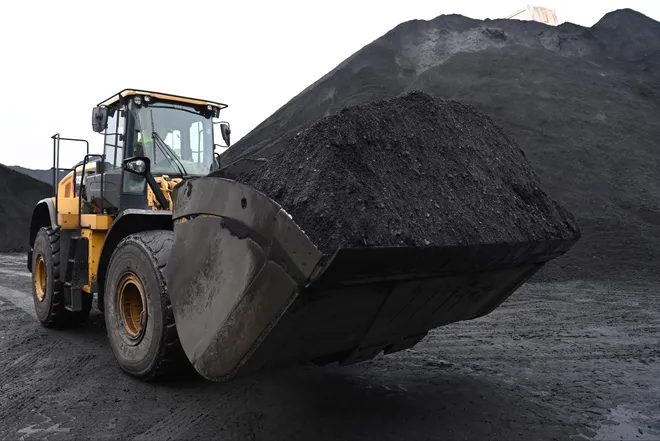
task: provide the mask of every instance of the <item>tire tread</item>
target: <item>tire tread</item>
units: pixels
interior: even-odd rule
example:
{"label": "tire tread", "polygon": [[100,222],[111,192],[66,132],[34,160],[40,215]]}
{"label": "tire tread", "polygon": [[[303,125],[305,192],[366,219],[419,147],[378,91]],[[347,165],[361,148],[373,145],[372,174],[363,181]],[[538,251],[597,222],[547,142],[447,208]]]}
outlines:
{"label": "tire tread", "polygon": [[173,241],[173,233],[169,230],[151,230],[132,234],[123,239],[117,246],[117,250],[129,242],[137,242],[147,253],[155,270],[160,290],[161,302],[163,310],[163,333],[160,347],[153,368],[139,377],[147,381],[154,381],[185,374],[192,370],[191,366],[180,343],[178,335],[172,307],[167,289],[167,283],[164,275]]}

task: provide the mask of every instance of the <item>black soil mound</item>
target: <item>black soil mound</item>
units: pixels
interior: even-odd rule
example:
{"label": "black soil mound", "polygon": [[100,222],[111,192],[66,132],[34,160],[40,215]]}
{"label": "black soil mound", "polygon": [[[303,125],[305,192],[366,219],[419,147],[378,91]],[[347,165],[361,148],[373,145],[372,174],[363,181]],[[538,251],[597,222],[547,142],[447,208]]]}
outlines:
{"label": "black soil mound", "polygon": [[[19,166],[8,166],[12,169],[21,173],[29,176],[33,178],[51,185],[53,184],[53,169],[31,169]],[[67,171],[61,171],[58,173],[57,182],[58,182],[63,178],[70,172]]]}
{"label": "black soil mound", "polygon": [[295,97],[222,155],[226,162],[241,157],[271,157],[301,130],[321,118],[339,111],[345,107],[403,95],[412,90],[421,90],[435,96],[471,104],[491,117],[520,145],[548,194],[574,213],[584,236],[571,251],[555,261],[553,278],[590,278],[631,279],[639,277],[658,277],[657,263],[660,259],[660,50],[660,23],[629,9],[609,13],[590,29],[568,23],[554,27],[531,21],[497,20],[480,21],[454,15],[403,23],[359,51]]}
{"label": "black soil mound", "polygon": [[577,237],[579,233],[571,215],[547,197],[519,147],[492,120],[472,107],[453,101],[439,100],[418,91],[401,97],[343,109],[337,114],[323,119],[300,133],[283,149],[264,165],[237,178],[277,200],[325,254],[342,247],[458,245],[490,243],[539,241]]}
{"label": "black soil mound", "polygon": [[25,251],[29,249],[29,227],[33,209],[38,201],[52,195],[52,186],[6,167],[0,164],[0,252]]}

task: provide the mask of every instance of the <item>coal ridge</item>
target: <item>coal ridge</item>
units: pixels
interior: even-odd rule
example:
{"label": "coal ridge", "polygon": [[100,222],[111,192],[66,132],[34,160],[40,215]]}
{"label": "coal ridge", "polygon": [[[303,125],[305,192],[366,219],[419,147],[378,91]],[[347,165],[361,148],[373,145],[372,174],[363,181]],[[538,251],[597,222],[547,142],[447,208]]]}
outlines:
{"label": "coal ridge", "polygon": [[39,200],[52,196],[52,186],[13,170],[0,164],[0,252],[12,252],[27,251],[29,247],[29,229],[32,213]]}
{"label": "coal ridge", "polygon": [[[53,169],[31,169],[20,166],[8,166],[8,168],[29,176],[33,178],[46,183],[52,186],[53,180]],[[58,172],[56,180],[58,182],[67,175],[70,171],[62,170]]]}
{"label": "coal ridge", "polygon": [[265,164],[236,178],[269,196],[287,211],[323,253],[330,254],[343,247],[396,246],[447,246],[481,244],[538,242],[579,237],[579,230],[571,214],[549,198],[541,188],[539,180],[513,139],[506,135],[490,118],[471,106],[452,101],[437,99],[416,90],[399,98],[375,101],[365,105],[348,107],[317,122],[297,135]]}

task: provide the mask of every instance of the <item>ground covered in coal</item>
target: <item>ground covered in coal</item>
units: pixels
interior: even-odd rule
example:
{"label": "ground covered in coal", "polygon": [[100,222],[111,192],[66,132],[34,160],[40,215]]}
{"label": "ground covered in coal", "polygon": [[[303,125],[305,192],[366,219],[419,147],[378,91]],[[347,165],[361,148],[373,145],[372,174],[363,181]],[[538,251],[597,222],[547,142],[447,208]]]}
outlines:
{"label": "ground covered in coal", "polygon": [[588,277],[592,279],[627,280],[630,276],[658,278],[656,261],[660,261],[660,70],[660,23],[632,10],[626,9],[609,13],[590,29],[568,23],[554,27],[531,21],[501,20],[477,20],[455,15],[444,15],[428,21],[418,20],[403,23],[363,48],[295,97],[222,155],[226,163],[241,157],[270,157],[288,146],[288,141],[310,124],[345,107],[402,95],[412,90],[421,90],[437,97],[452,99],[473,105],[488,115],[516,140],[540,178],[543,189],[575,215],[583,235],[571,252],[553,262],[548,278],[569,280],[576,277]]}
{"label": "ground covered in coal", "polygon": [[542,241],[577,237],[579,233],[572,216],[547,196],[518,146],[488,117],[471,106],[452,101],[436,99],[422,92],[412,92],[402,97],[346,108],[337,114],[325,118],[299,133],[265,164],[236,179],[266,193],[283,206],[323,252],[331,253],[342,247],[387,246],[463,245],[487,243]]}
{"label": "ground covered in coal", "polygon": [[121,372],[108,345],[103,317],[95,307],[89,319],[80,329],[48,330],[36,321],[24,254],[0,256],[0,441],[73,440],[277,440],[655,440],[660,439],[660,351],[660,284],[640,280],[612,283],[574,281],[562,283],[527,283],[488,317],[435,329],[415,348],[352,366],[304,366],[257,374],[219,384],[195,378],[162,384],[137,381]]}
{"label": "ground covered in coal", "polygon": [[0,251],[26,251],[29,247],[29,227],[33,210],[38,201],[52,195],[52,186],[4,166],[0,164]]}

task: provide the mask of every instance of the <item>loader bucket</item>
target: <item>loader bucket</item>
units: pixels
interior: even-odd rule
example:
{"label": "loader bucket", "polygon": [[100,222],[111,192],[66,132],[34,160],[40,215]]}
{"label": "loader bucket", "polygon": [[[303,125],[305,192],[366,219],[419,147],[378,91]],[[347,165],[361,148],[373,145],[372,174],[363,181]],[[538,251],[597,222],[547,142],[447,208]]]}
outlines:
{"label": "loader bucket", "polygon": [[534,243],[510,243],[444,247],[341,248],[331,255],[323,255],[290,216],[277,203],[258,191],[232,180],[214,177],[205,177],[182,183],[174,189],[174,241],[166,274],[174,314],[181,343],[189,359],[199,373],[207,379],[222,381],[239,374],[300,362],[349,364],[412,347],[432,329],[454,322],[483,316],[498,306],[548,261],[566,252],[573,244],[573,239]]}

